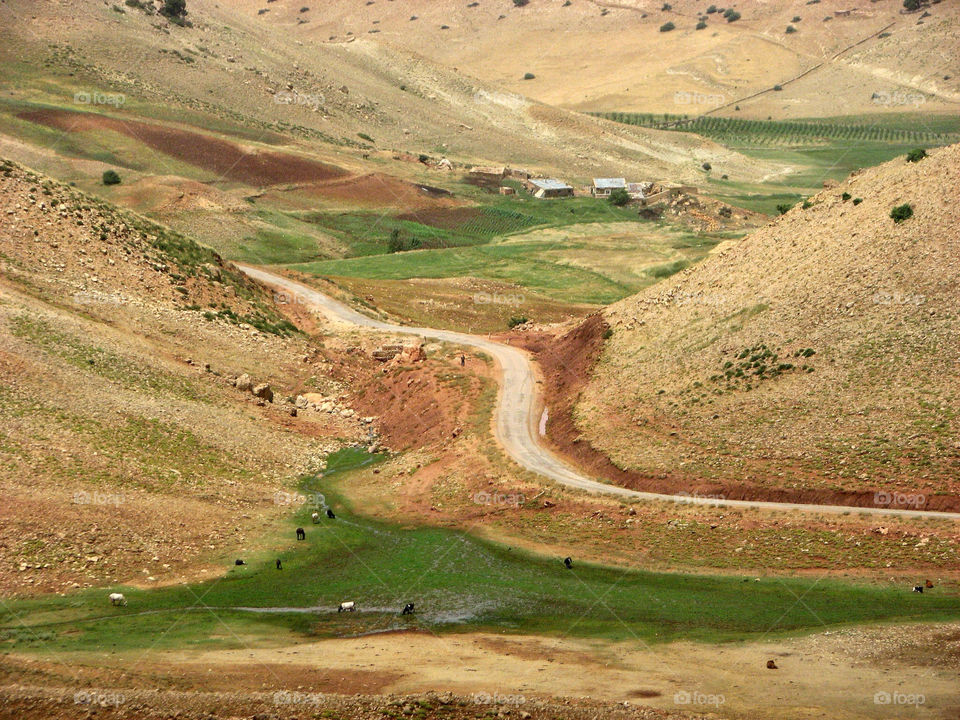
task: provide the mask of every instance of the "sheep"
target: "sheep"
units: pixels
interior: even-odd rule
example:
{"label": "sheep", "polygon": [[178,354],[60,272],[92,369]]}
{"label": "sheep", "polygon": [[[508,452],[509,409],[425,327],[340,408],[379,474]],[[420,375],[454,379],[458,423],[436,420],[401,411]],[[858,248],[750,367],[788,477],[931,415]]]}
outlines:
{"label": "sheep", "polygon": [[341,602],[338,608],[338,613],[343,612],[356,612],[356,605],[354,601],[349,601],[347,602]]}
{"label": "sheep", "polygon": [[125,597],[122,593],[112,593],[109,595],[109,599],[112,605],[117,606],[127,606],[127,601]]}
{"label": "sheep", "polygon": [[298,541],[305,540],[305,532],[304,528],[300,527],[299,526],[296,530],[296,537]]}

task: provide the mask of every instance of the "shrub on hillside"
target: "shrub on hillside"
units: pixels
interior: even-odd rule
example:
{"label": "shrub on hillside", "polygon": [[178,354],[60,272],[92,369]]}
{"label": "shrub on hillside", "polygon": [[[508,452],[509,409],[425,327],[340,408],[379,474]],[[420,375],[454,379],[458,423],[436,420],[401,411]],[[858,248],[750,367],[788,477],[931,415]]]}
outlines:
{"label": "shrub on hillside", "polygon": [[712,168],[712,165],[708,162],[706,162],[702,164],[703,171],[704,170],[709,172]]}
{"label": "shrub on hillside", "polygon": [[696,30],[701,30],[706,28],[708,23],[704,22],[706,21],[700,20],[695,27]]}
{"label": "shrub on hillside", "polygon": [[893,208],[890,213],[890,217],[898,224],[913,216],[913,211],[910,204],[906,203]]}
{"label": "shrub on hillside", "polygon": [[659,27],[660,32],[667,32],[672,31],[675,27],[674,23],[669,21]]}
{"label": "shrub on hillside", "polygon": [[863,199],[859,197],[853,199],[853,205],[858,205],[862,203]]}
{"label": "shrub on hillside", "polygon": [[108,170],[103,173],[102,177],[102,181],[104,185],[115,185],[121,183],[121,179],[119,175],[116,171],[112,170]]}
{"label": "shrub on hillside", "polygon": [[513,4],[517,7],[522,7],[528,4],[529,0],[513,0]]}
{"label": "shrub on hillside", "polygon": [[786,214],[793,206],[790,204],[785,203],[779,204],[775,207],[780,215]]}
{"label": "shrub on hillside", "polygon": [[535,75],[532,73],[528,72],[524,74],[523,79],[526,80],[530,80],[535,79]]}
{"label": "shrub on hillside", "polygon": [[709,14],[713,14],[717,12],[717,8],[716,5],[711,5],[707,8],[706,13]]}
{"label": "shrub on hillside", "polygon": [[788,25],[786,28],[785,33],[788,34],[792,34],[797,32],[796,28],[792,25]]}
{"label": "shrub on hillside", "polygon": [[906,159],[909,162],[918,162],[927,156],[926,150],[922,148],[918,148],[911,151],[907,154]]}
{"label": "shrub on hillside", "polygon": [[508,324],[508,328],[513,328],[526,323],[529,319],[524,316],[514,316],[509,319]]}
{"label": "shrub on hillside", "polygon": [[173,21],[182,21],[187,14],[186,5],[186,0],[163,0],[163,4],[159,12],[168,18]]}
{"label": "shrub on hillside", "polygon": [[610,193],[609,202],[616,206],[621,207],[629,203],[630,197],[626,189],[622,188],[616,188]]}

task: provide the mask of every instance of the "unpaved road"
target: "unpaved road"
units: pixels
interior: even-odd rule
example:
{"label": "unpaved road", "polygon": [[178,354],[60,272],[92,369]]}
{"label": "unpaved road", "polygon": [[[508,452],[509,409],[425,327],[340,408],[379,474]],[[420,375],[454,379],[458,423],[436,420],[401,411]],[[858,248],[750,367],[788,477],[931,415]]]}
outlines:
{"label": "unpaved road", "polygon": [[539,443],[536,429],[539,418],[539,403],[532,360],[519,349],[474,335],[452,331],[403,326],[384,322],[371,318],[324,294],[303,284],[260,268],[238,264],[238,268],[252,278],[266,285],[281,289],[297,298],[299,303],[314,307],[330,320],[388,333],[405,334],[476,348],[493,357],[501,369],[501,386],[496,411],[496,438],[508,454],[524,468],[561,484],[589,492],[637,499],[667,501],[717,506],[782,510],[797,510],[824,513],[845,513],[849,512],[916,517],[936,517],[960,520],[960,513],[897,509],[722,499],[681,495],[669,495],[631,490],[597,481],[583,475]]}

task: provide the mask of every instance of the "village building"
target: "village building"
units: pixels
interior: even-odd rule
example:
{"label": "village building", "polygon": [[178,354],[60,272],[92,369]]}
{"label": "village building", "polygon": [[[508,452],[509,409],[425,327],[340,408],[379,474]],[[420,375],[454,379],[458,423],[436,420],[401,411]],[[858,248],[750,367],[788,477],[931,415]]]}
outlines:
{"label": "village building", "polygon": [[529,191],[537,198],[541,199],[563,197],[571,197],[575,194],[573,187],[560,180],[552,178],[532,178],[527,181],[526,186]]}
{"label": "village building", "polygon": [[613,190],[618,189],[626,189],[627,185],[625,178],[594,178],[590,193],[595,197],[609,197]]}
{"label": "village building", "polygon": [[508,168],[504,167],[475,166],[469,169],[469,175],[475,178],[486,180],[492,182],[499,182],[508,174]]}

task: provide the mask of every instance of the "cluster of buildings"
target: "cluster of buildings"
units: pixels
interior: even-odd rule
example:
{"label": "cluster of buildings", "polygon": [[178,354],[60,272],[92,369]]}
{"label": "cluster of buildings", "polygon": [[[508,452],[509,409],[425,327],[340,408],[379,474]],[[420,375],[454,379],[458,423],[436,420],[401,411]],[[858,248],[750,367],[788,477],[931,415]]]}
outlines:
{"label": "cluster of buildings", "polygon": [[505,167],[492,167],[478,166],[470,169],[469,173],[470,177],[490,187],[498,187],[501,194],[509,195],[515,192],[515,188],[501,184],[505,179],[512,179],[517,181],[536,198],[558,198],[580,196],[590,196],[598,198],[608,198],[615,190],[624,190],[632,200],[644,202],[665,192],[672,193],[682,190],[687,191],[691,189],[668,183],[640,182],[629,182],[624,178],[594,178],[591,186],[576,188],[561,179],[540,177],[532,177],[529,172]]}

